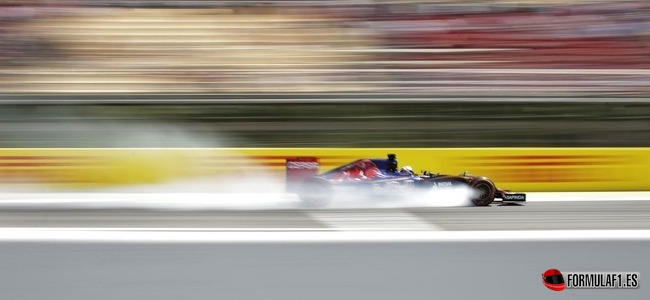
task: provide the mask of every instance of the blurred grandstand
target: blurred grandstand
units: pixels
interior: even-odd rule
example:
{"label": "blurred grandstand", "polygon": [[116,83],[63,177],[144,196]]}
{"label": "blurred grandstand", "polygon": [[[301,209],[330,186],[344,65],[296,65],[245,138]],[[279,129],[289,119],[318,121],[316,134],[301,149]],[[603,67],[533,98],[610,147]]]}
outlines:
{"label": "blurred grandstand", "polygon": [[199,94],[316,92],[323,93],[413,93],[427,95],[475,96],[587,96],[646,97],[650,91],[650,1],[529,0],[457,1],[372,1],[368,0],[326,1],[191,1],[63,0],[23,1],[13,0],[0,3],[0,94],[37,93],[49,94],[64,93],[195,93]]}

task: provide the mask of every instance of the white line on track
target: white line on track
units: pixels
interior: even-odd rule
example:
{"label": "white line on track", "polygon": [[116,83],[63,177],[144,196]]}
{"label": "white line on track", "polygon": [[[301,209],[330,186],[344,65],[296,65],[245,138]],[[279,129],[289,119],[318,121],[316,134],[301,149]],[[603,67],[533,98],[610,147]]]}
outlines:
{"label": "white line on track", "polygon": [[60,228],[3,228],[0,232],[0,242],[48,242],[52,243],[71,242],[147,243],[306,243],[330,243],[334,242],[351,243],[384,242],[495,242],[530,241],[564,241],[568,242],[583,241],[650,241],[650,230],[551,230],[493,231],[346,231],[330,232],[326,231],[314,232],[297,231],[291,232],[247,232],[185,231],[151,231],[99,230]]}
{"label": "white line on track", "polygon": [[[0,206],[41,206],[46,207],[69,206],[92,207],[125,207],[180,208],[209,208],[242,209],[271,208],[277,205],[281,208],[294,207],[301,202],[296,195],[288,193],[209,193],[203,192],[191,193],[66,193],[39,193],[1,192],[0,197]],[[650,191],[621,191],[619,192],[532,192],[526,193],[528,202],[581,201],[650,201]]]}
{"label": "white line on track", "polygon": [[[363,227],[347,228],[294,228],[288,227],[266,228],[250,228],[246,227],[240,228],[218,228],[200,227],[184,228],[174,227],[164,228],[160,227],[152,228],[110,227],[9,227],[10,230],[39,231],[50,231],[54,232],[65,231],[79,231],[118,232],[302,232],[306,231],[319,232],[354,231],[386,231],[407,230],[403,228],[378,227],[368,228]],[[5,229],[3,227],[0,231]]]}

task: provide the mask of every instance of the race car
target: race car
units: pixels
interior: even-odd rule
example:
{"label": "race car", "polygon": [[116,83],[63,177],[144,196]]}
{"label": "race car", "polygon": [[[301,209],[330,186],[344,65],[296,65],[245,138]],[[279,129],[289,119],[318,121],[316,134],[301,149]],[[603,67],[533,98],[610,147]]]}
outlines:
{"label": "race car", "polygon": [[361,195],[367,198],[389,198],[440,189],[449,189],[466,187],[472,192],[470,196],[471,202],[476,206],[488,206],[496,200],[506,203],[525,203],[527,194],[521,193],[515,193],[497,187],[492,180],[484,176],[476,176],[466,173],[458,175],[449,175],[424,171],[420,174],[414,172],[412,167],[406,166],[399,169],[396,154],[388,154],[388,158],[378,159],[359,159],[326,172],[319,174],[319,162],[317,157],[302,157],[288,158],[286,162],[288,192],[297,193],[302,201],[309,206],[321,207],[325,206],[337,195]]}

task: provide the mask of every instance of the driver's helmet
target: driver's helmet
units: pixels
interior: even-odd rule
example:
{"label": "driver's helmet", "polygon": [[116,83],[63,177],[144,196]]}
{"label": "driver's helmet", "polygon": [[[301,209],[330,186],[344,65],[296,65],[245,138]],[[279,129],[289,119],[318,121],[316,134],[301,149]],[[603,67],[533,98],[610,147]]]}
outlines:
{"label": "driver's helmet", "polygon": [[400,169],[400,173],[403,173],[414,174],[413,168],[410,166],[405,166]]}

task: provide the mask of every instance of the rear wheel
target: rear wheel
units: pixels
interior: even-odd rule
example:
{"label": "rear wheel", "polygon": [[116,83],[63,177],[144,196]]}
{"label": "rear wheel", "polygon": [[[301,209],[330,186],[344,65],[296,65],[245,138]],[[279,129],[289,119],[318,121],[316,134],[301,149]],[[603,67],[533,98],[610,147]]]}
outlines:
{"label": "rear wheel", "polygon": [[475,194],[472,199],[473,204],[477,206],[486,206],[491,204],[494,200],[496,192],[494,185],[490,182],[486,180],[480,180],[473,183],[472,187],[475,192]]}
{"label": "rear wheel", "polygon": [[332,198],[332,191],[331,184],[325,180],[321,179],[312,179],[314,180],[309,180],[303,183],[299,194],[300,200],[305,204],[311,207],[322,207],[327,206],[330,202]]}

